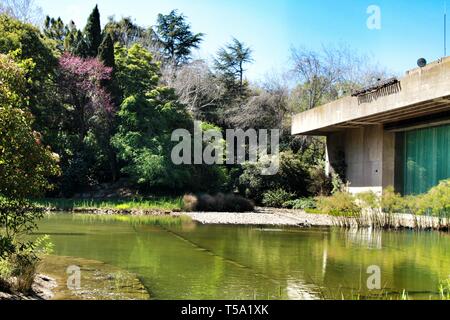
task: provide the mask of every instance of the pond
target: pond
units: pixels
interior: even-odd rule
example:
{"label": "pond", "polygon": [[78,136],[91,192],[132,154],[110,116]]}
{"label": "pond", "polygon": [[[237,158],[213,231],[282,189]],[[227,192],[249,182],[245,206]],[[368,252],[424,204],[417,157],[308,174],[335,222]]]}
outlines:
{"label": "pond", "polygon": [[397,232],[361,230],[353,231],[329,228],[319,229],[284,229],[259,227],[199,225],[194,223],[184,223],[180,226],[164,227],[153,225],[138,225],[125,222],[103,221],[88,221],[69,214],[58,214],[46,218],[39,223],[39,233],[50,235],[55,247],[55,254],[97,260],[124,269],[136,274],[154,299],[314,299],[326,297],[337,298],[342,294],[346,296],[355,293],[370,294],[367,289],[368,270],[369,266],[379,266],[381,273],[382,292],[399,296],[405,289],[410,298],[437,298],[439,281],[450,276],[450,235],[446,233],[405,231]]}

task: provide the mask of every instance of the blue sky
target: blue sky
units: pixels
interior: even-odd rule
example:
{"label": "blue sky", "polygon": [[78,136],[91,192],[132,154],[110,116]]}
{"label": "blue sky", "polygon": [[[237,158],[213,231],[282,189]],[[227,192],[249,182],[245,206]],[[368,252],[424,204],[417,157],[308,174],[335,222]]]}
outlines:
{"label": "blue sky", "polygon": [[[419,57],[424,57],[430,62],[443,56],[443,24],[444,0],[259,0],[81,0],[36,0],[37,4],[43,8],[44,13],[55,17],[60,16],[66,23],[71,19],[75,21],[79,27],[83,27],[87,17],[97,2],[102,16],[102,23],[106,22],[108,16],[114,15],[118,18],[131,15],[139,24],[147,26],[154,25],[158,13],[166,13],[175,8],[187,16],[194,32],[205,32],[206,36],[201,49],[195,53],[198,57],[209,59],[216,51],[234,36],[253,48],[255,63],[248,68],[248,77],[252,80],[258,80],[267,74],[284,71],[289,68],[290,48],[301,46],[312,49],[320,49],[321,46],[345,44],[362,54],[368,54],[376,62],[393,72],[399,74],[416,66],[416,62]],[[369,30],[365,24],[369,16],[366,11],[370,5],[378,5],[381,11],[381,30]]]}

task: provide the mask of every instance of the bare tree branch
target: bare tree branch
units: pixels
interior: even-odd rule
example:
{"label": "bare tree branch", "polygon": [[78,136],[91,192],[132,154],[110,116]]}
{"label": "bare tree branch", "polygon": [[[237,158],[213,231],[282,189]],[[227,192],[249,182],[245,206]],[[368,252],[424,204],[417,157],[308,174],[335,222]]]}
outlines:
{"label": "bare tree branch", "polygon": [[4,13],[23,22],[33,24],[39,26],[44,22],[44,17],[42,9],[36,4],[34,0],[0,0],[0,13]]}

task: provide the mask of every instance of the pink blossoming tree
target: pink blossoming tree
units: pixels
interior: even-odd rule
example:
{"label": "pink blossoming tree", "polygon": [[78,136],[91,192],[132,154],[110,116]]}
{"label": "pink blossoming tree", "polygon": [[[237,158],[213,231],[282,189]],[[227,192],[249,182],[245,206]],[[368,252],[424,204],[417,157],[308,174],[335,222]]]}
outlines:
{"label": "pink blossoming tree", "polygon": [[102,85],[103,81],[111,79],[112,68],[106,67],[97,58],[91,58],[85,59],[66,53],[59,58],[59,85],[64,97],[64,101],[73,107],[76,121],[79,125],[79,133],[80,141],[83,141],[89,129],[88,125],[90,121],[94,116],[107,122],[111,119],[114,113],[114,108],[109,94]]}

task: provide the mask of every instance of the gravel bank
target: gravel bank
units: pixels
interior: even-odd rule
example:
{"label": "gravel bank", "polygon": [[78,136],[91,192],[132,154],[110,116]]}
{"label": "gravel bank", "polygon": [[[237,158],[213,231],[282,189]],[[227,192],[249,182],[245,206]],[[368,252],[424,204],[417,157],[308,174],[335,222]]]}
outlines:
{"label": "gravel bank", "polygon": [[204,224],[216,224],[251,225],[285,226],[298,226],[302,227],[319,226],[332,226],[332,218],[326,215],[308,214],[300,210],[290,210],[266,208],[257,208],[256,212],[239,213],[233,212],[186,212],[181,214],[189,216],[195,221]]}

